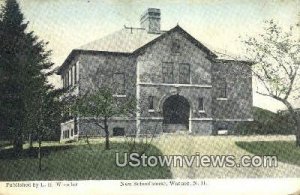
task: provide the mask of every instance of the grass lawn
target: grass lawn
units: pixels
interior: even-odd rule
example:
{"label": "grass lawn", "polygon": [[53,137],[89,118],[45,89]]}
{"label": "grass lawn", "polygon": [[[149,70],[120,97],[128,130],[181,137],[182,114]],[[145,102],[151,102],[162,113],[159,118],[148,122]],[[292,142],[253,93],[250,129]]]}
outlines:
{"label": "grass lawn", "polygon": [[256,155],[276,155],[279,161],[300,166],[300,148],[297,148],[294,141],[254,141],[252,142],[236,142],[237,145],[242,148]]}
{"label": "grass lawn", "polygon": [[0,148],[6,146],[7,146],[11,143],[8,141],[0,140]]}
{"label": "grass lawn", "polygon": [[[104,150],[104,140],[100,139],[91,143],[92,151],[83,141],[69,144],[61,144],[50,142],[45,142],[43,149],[43,161],[42,172],[38,172],[38,161],[36,151],[32,154],[30,154],[28,149],[24,150],[21,158],[15,158],[12,154],[12,148],[5,149],[0,151],[0,181],[25,180],[92,180],[115,179],[158,179],[171,178],[172,176],[169,168],[165,167],[145,167],[131,168],[130,166],[122,168],[115,166],[115,152],[127,152],[130,147],[126,144],[112,140],[111,145],[112,150]],[[160,151],[152,145],[146,153],[156,155],[161,155]],[[124,158],[120,158],[120,162],[123,162]]]}
{"label": "grass lawn", "polygon": [[300,149],[294,146],[294,136],[196,136],[171,134],[173,135],[163,135],[154,139],[149,149],[146,153],[153,155],[186,155],[191,156],[197,153],[201,155],[234,155],[237,160],[244,155],[277,155],[279,160],[278,167],[196,167],[194,164],[190,167],[185,166],[181,167],[141,167],[133,168],[129,166],[122,168],[115,166],[115,152],[123,153],[129,151],[129,145],[125,143],[123,138],[111,138],[111,150],[107,151],[104,150],[104,139],[95,139],[91,140],[92,151],[83,140],[74,143],[62,144],[55,142],[43,142],[43,169],[41,173],[38,170],[38,161],[36,157],[36,151],[31,155],[26,148],[21,158],[15,158],[12,154],[12,149],[10,146],[0,147],[0,181],[15,180],[91,180],[114,179],[154,179],[177,178],[185,179],[204,178],[257,178],[300,177]]}

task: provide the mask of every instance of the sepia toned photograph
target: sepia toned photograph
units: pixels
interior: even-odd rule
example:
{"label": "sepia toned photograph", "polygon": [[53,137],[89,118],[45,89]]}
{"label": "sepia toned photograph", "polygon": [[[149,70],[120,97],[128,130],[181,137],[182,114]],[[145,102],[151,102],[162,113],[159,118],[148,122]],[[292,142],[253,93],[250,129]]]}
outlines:
{"label": "sepia toned photograph", "polygon": [[201,194],[300,194],[300,2],[296,0],[144,0],[0,0],[0,194]]}

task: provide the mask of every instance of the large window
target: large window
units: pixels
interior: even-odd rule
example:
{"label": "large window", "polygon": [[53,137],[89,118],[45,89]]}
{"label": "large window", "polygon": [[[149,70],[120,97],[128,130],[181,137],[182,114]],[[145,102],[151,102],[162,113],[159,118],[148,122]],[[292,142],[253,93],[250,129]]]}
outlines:
{"label": "large window", "polygon": [[173,63],[164,63],[163,62],[162,67],[163,83],[174,83],[173,68]]}
{"label": "large window", "polygon": [[113,86],[116,92],[115,93],[119,95],[121,95],[125,94],[125,77],[124,73],[115,73],[113,76],[113,80],[114,86]]}
{"label": "large window", "polygon": [[180,64],[179,67],[180,65],[179,69],[180,73],[179,74],[179,83],[184,84],[189,84],[190,82],[190,64]]}

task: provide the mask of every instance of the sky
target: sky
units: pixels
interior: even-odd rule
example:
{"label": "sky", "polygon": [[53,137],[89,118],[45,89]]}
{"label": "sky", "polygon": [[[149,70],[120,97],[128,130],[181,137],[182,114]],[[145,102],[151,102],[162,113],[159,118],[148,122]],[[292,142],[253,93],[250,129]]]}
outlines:
{"label": "sky", "polygon": [[[161,29],[166,30],[172,28],[178,24],[198,40],[211,49],[238,56],[243,48],[240,37],[250,36],[254,36],[262,30],[264,20],[273,19],[279,22],[281,26],[287,27],[299,21],[300,3],[296,0],[184,0],[74,0],[19,0],[25,19],[29,21],[29,29],[34,31],[41,39],[49,42],[48,49],[53,50],[52,60],[56,66],[60,66],[72,50],[91,41],[95,40],[120,29],[125,25],[128,26],[139,27],[139,20],[142,13],[148,8],[157,8],[161,9]],[[274,111],[284,108],[281,104],[269,98],[263,97],[254,92],[254,105]],[[49,80],[57,86],[61,85],[59,77],[54,77]]]}

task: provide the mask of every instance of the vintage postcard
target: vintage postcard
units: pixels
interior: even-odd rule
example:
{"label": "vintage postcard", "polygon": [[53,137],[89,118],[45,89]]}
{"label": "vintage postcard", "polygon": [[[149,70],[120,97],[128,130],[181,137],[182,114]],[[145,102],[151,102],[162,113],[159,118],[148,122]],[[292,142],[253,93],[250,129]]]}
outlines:
{"label": "vintage postcard", "polygon": [[296,0],[55,0],[0,0],[0,195],[21,194],[211,194],[300,194],[300,2]]}

